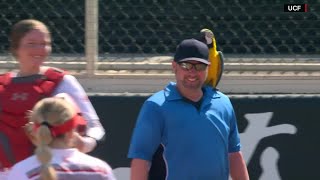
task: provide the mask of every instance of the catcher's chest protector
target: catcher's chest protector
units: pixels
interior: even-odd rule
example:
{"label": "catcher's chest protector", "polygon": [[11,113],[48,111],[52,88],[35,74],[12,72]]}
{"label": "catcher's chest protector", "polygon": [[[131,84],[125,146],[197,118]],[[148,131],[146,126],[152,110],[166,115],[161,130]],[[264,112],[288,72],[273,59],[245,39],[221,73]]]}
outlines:
{"label": "catcher's chest protector", "polygon": [[26,77],[22,77],[12,78],[9,72],[0,76],[0,169],[10,167],[16,162],[20,161],[31,155],[33,152],[33,145],[25,134],[25,133],[22,127],[28,122],[27,114],[39,100],[45,97],[49,97],[63,78],[65,72],[54,68],[50,68],[42,75],[37,75]]}

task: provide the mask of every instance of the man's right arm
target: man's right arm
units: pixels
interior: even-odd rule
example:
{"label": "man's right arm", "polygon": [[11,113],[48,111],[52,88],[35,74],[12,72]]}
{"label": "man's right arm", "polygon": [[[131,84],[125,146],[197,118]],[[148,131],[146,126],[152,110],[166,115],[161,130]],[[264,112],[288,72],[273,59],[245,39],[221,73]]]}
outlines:
{"label": "man's right arm", "polygon": [[128,154],[128,158],[132,158],[131,167],[131,180],[147,180],[151,164],[152,158],[158,147],[161,142],[162,131],[163,127],[163,119],[159,110],[158,105],[150,101],[146,101],[143,105],[140,112],[132,135]]}
{"label": "man's right arm", "polygon": [[150,162],[146,160],[138,159],[132,159],[131,166],[131,180],[147,180],[148,178],[148,174],[150,167]]}

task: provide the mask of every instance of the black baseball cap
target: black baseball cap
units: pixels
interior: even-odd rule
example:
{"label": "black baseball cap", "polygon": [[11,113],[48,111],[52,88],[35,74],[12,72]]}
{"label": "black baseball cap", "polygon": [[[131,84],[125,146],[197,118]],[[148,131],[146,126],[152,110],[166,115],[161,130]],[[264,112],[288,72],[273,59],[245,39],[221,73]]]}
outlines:
{"label": "black baseball cap", "polygon": [[206,64],[210,64],[209,59],[208,61],[209,55],[209,50],[207,46],[207,45],[200,41],[195,39],[184,39],[177,47],[176,52],[174,56],[174,61],[177,62],[191,61],[191,60],[200,62]]}

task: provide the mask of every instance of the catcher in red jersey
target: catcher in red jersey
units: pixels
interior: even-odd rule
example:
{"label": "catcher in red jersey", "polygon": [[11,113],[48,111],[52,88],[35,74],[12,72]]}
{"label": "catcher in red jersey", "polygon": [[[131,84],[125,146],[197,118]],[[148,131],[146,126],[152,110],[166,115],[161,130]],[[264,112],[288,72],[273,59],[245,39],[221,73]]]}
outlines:
{"label": "catcher in red jersey", "polygon": [[0,75],[0,142],[0,176],[5,175],[7,170],[14,164],[30,156],[33,152],[34,146],[29,139],[24,127],[29,122],[26,117],[26,113],[31,110],[38,101],[46,97],[50,97],[60,93],[67,93],[72,97],[79,108],[83,116],[87,123],[87,128],[84,136],[78,136],[78,148],[83,152],[89,152],[93,150],[99,141],[103,139],[105,132],[93,107],[84,90],[75,77],[62,70],[56,68],[43,66],[44,62],[51,53],[51,35],[46,25],[39,21],[32,19],[28,19],[17,22],[13,27],[10,36],[10,50],[12,54],[18,62],[18,69],[4,74]]}

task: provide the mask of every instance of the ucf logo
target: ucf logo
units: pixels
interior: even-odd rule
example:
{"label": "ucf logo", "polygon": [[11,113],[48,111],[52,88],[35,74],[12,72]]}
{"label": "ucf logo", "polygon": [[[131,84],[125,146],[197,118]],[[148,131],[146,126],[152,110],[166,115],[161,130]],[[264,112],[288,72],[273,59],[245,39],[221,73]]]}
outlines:
{"label": "ucf logo", "polygon": [[16,101],[18,100],[25,101],[28,99],[28,95],[30,94],[23,92],[25,93],[13,93],[11,99],[11,100]]}

